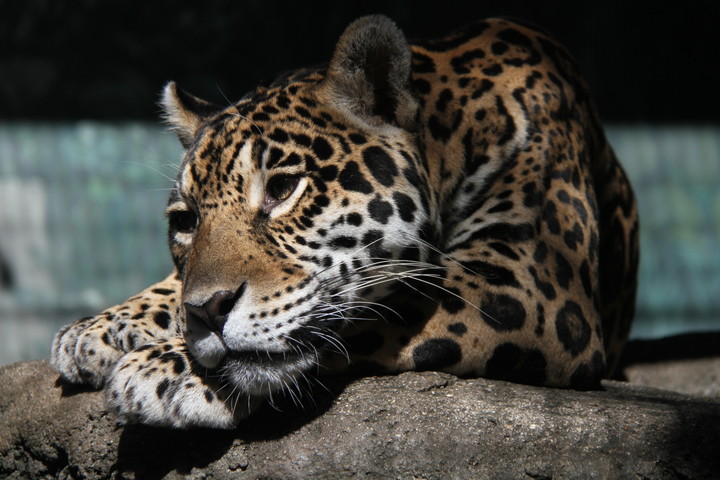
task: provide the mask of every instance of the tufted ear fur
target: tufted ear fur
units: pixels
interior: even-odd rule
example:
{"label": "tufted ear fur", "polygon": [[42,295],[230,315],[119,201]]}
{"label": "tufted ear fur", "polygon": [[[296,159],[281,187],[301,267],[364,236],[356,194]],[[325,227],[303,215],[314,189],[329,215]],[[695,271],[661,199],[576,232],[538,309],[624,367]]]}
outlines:
{"label": "tufted ear fur", "polygon": [[174,82],[170,82],[165,87],[163,91],[160,103],[163,109],[165,119],[176,132],[180,141],[184,148],[188,148],[191,144],[199,127],[210,117],[221,110],[219,106],[198,98],[186,92],[178,87]]}
{"label": "tufted ear fur", "polygon": [[418,110],[418,102],[413,93],[411,86],[411,51],[403,33],[391,19],[381,15],[374,15],[360,18],[348,26],[338,41],[327,71],[327,76],[320,89],[326,101],[370,124],[390,123],[409,130],[414,129]]}

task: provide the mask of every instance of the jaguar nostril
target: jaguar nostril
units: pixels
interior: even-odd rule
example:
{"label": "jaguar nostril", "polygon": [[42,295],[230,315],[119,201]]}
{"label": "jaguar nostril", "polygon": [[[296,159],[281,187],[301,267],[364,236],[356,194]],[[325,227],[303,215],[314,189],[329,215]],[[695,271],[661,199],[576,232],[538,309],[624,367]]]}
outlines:
{"label": "jaguar nostril", "polygon": [[224,290],[215,293],[210,299],[200,306],[193,305],[189,303],[185,303],[186,312],[189,318],[198,319],[202,321],[212,329],[218,331],[222,331],[228,315],[232,310],[239,299],[245,291],[246,282],[243,282],[239,288],[235,291]]}
{"label": "jaguar nostril", "polygon": [[[240,286],[234,293],[226,291],[216,293],[213,297],[214,299],[216,295],[223,294],[223,296],[218,298],[217,311],[217,315],[223,317],[230,313],[235,305],[235,304],[245,291],[245,281]],[[232,296],[226,295],[224,294],[232,294]],[[211,297],[210,301],[214,300]]]}
{"label": "jaguar nostril", "polygon": [[223,300],[219,303],[218,308],[218,312],[217,312],[219,316],[224,316],[228,315],[234,306],[235,302],[235,298],[230,298]]}

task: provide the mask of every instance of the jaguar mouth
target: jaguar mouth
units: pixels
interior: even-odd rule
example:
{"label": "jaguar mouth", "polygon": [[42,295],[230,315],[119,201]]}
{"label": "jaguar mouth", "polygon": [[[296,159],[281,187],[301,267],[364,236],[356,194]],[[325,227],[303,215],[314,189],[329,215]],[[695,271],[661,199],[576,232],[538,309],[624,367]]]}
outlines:
{"label": "jaguar mouth", "polygon": [[305,377],[306,372],[318,365],[319,358],[313,353],[275,352],[255,351],[228,351],[218,370],[224,379],[233,385],[239,391],[251,396],[256,395],[265,396],[288,388],[292,385],[297,384],[298,378]]}
{"label": "jaguar mouth", "polygon": [[295,361],[301,358],[301,355],[295,352],[286,351],[282,352],[274,352],[254,350],[242,351],[232,351],[228,350],[226,353],[226,362],[241,362],[247,364],[253,364],[267,366]]}

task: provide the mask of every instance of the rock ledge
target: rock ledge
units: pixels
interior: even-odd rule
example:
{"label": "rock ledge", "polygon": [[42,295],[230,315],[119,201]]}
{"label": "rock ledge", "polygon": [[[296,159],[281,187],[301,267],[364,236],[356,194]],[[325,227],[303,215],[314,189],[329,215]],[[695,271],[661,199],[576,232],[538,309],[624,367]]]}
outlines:
{"label": "rock ledge", "polygon": [[0,367],[0,478],[55,478],[222,479],[393,478],[422,479],[475,478],[520,479],[612,478],[656,479],[717,478],[720,473],[720,398],[701,398],[618,382],[605,382],[603,391],[581,392],[540,388],[482,379],[459,379],[451,375],[429,372],[365,378],[346,382],[335,380],[329,386],[331,391],[305,412],[264,409],[233,432],[202,430],[175,431],[141,426],[117,427],[113,418],[104,412],[101,393],[75,390],[58,383],[56,374],[44,360]]}

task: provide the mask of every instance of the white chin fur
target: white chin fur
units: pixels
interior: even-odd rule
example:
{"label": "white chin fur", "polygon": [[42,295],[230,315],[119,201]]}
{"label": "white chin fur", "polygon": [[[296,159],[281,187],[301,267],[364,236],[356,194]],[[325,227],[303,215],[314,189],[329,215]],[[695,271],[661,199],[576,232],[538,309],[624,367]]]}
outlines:
{"label": "white chin fur", "polygon": [[226,349],[219,337],[203,325],[197,324],[189,325],[184,335],[186,341],[189,349],[193,357],[205,368],[213,368],[217,367],[226,355]]}
{"label": "white chin fur", "polygon": [[302,357],[280,361],[257,363],[238,360],[229,360],[224,367],[223,374],[233,384],[246,394],[253,395],[267,395],[296,384],[296,379],[311,368],[317,365],[317,356],[308,353]]}

